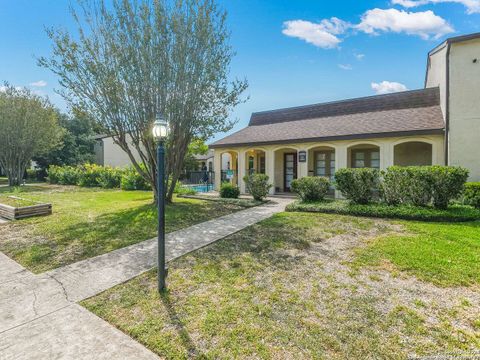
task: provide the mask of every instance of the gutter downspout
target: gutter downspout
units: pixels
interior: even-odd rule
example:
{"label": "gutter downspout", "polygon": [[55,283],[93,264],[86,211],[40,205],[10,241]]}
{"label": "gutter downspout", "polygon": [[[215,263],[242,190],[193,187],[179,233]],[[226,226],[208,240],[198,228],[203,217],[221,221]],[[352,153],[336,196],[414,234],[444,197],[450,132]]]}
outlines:
{"label": "gutter downspout", "polygon": [[446,110],[445,119],[445,142],[444,146],[445,158],[445,165],[449,165],[449,135],[450,113],[450,108],[449,104],[450,100],[450,78],[449,74],[450,62],[450,57],[451,43],[447,41],[446,62],[446,107],[445,112]]}

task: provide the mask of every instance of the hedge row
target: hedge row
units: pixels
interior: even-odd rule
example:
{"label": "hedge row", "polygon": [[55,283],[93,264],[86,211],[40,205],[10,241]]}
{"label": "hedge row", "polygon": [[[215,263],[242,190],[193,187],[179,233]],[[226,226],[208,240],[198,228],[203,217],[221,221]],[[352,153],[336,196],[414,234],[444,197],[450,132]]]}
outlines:
{"label": "hedge row", "polygon": [[336,189],[340,191],[345,198],[356,204],[368,204],[373,200],[376,194],[386,203],[390,205],[404,204],[418,206],[427,206],[431,204],[438,209],[446,209],[451,200],[458,199],[463,192],[468,175],[468,170],[462,167],[446,166],[419,166],[403,167],[393,166],[382,172],[376,169],[367,168],[357,169],[340,169],[335,175]]}
{"label": "hedge row", "polygon": [[455,204],[446,209],[438,209],[431,207],[421,207],[410,205],[401,204],[394,206],[389,205],[385,203],[357,204],[342,200],[331,200],[320,202],[305,202],[297,201],[288,205],[286,211],[309,212],[313,212],[335,214],[370,217],[411,220],[439,222],[450,222],[473,221],[480,219],[480,210],[469,206]]}
{"label": "hedge row", "polygon": [[85,164],[78,166],[50,166],[48,170],[48,181],[53,184],[70,185],[76,185],[84,187],[120,188],[124,190],[151,190],[151,186],[143,178],[133,167],[125,168],[115,168],[107,166],[103,166],[92,164]]}

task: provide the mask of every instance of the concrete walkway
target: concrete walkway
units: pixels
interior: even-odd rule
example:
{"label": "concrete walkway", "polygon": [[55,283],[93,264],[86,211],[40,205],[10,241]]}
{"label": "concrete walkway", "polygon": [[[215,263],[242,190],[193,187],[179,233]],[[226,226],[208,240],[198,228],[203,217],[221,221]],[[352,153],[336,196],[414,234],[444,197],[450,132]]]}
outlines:
{"label": "concrete walkway", "polygon": [[[82,307],[77,302],[97,294],[111,287],[126,281],[156,266],[156,239],[152,239],[134,245],[41,274],[34,275],[0,252],[0,359],[139,359],[157,359],[157,356],[129,337]],[[276,199],[268,204],[244,210],[196,225],[168,234],[166,240],[167,262],[212,243],[283,210],[292,199]]]}

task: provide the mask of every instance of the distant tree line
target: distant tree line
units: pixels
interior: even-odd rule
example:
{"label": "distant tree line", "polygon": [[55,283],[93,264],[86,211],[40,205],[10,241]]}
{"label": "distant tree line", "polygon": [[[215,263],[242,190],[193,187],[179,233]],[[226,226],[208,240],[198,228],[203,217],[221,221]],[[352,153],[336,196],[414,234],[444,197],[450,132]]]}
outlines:
{"label": "distant tree line", "polygon": [[81,112],[75,111],[68,115],[61,112],[52,105],[48,99],[35,94],[25,88],[19,88],[6,84],[0,93],[0,166],[7,177],[10,186],[17,186],[22,183],[27,170],[35,160],[39,178],[45,177],[48,166],[53,165],[75,165],[94,160],[94,137],[95,129],[94,122]]}

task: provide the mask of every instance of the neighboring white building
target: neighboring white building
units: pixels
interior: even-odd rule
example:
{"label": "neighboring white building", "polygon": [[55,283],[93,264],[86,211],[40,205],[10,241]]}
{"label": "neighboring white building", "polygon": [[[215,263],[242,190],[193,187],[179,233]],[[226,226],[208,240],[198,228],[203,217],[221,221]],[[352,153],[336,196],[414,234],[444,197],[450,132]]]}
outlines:
{"label": "neighboring white building", "polygon": [[[130,159],[126,152],[118,145],[114,143],[112,136],[101,135],[97,135],[96,138],[96,142],[94,147],[95,153],[95,163],[106,166],[119,167],[126,167],[132,164],[131,163]],[[140,161],[140,157],[132,145],[132,152],[135,157],[135,159]],[[127,141],[131,141],[127,134]]]}
{"label": "neighboring white building", "polygon": [[[112,136],[100,135],[95,137],[96,141],[94,148],[95,150],[95,163],[100,165],[116,167],[126,167],[132,164],[126,152],[121,149],[121,147],[114,143]],[[214,171],[214,151],[210,149],[206,155],[195,155],[195,157],[198,162],[198,170],[202,170],[206,169],[209,171]],[[132,151],[136,159],[139,160],[140,158],[137,152],[132,145]],[[229,160],[226,157],[223,164],[224,168],[228,168],[229,164]]]}

